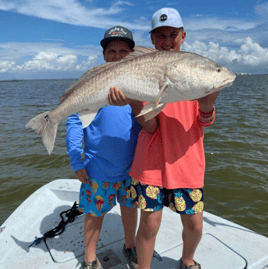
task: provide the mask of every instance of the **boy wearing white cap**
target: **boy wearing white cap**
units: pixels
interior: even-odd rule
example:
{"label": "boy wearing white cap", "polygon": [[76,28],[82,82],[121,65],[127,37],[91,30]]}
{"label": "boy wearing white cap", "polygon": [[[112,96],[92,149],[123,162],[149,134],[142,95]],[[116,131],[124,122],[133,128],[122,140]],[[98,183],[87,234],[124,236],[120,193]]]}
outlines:
{"label": "boy wearing white cap", "polygon": [[151,40],[157,50],[170,50],[179,51],[181,45],[184,41],[186,36],[186,32],[184,31],[181,17],[177,10],[170,8],[162,8],[156,12],[153,16],[151,23],[152,30],[150,31],[151,35]]}
{"label": "boy wearing white cap", "polygon": [[[203,128],[211,125],[215,118],[214,103],[219,93],[215,93],[195,101],[186,101],[170,103],[153,119],[146,121],[141,117],[137,118],[143,128],[140,133],[134,159],[130,173],[132,180],[131,192],[133,200],[141,210],[141,217],[136,242],[139,269],[150,269],[156,237],[161,223],[163,207],[168,207],[175,212],[180,214],[183,227],[182,237],[183,241],[183,252],[179,264],[179,269],[200,269],[201,265],[194,261],[193,257],[202,235],[203,209],[203,193],[205,162],[203,139]],[[152,21],[151,40],[157,50],[179,51],[186,36],[180,14],[174,8],[162,8],[153,15]],[[145,103],[126,99],[131,106],[135,115],[139,113]],[[116,104],[117,97],[124,98],[121,92],[110,91],[110,104]]]}

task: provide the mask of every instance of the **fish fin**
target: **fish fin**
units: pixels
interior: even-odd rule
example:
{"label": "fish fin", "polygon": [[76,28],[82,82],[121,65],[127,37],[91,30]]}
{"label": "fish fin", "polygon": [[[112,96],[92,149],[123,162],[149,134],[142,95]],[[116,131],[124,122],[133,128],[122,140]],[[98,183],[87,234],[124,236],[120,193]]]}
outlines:
{"label": "fish fin", "polygon": [[131,59],[136,58],[139,56],[150,53],[157,52],[157,50],[153,48],[144,47],[140,46],[136,46],[138,47],[135,47],[134,51],[128,54],[128,56],[124,57],[124,58],[117,62],[108,62],[103,64],[99,66],[97,66],[91,69],[86,73],[81,77],[81,79],[88,78],[88,77],[87,73],[89,73],[90,77],[100,72],[103,72],[106,68],[110,68],[112,66],[118,65],[118,63],[123,61],[127,61]]}
{"label": "fish fin", "polygon": [[93,111],[95,112],[86,110],[84,111],[82,111],[78,113],[79,118],[82,123],[83,127],[84,128],[85,128],[90,125],[91,122],[93,121],[97,114],[97,112]]}
{"label": "fish fin", "polygon": [[[141,46],[136,46],[134,49],[134,54],[135,52],[138,56],[138,54],[140,55],[150,53],[158,51],[154,48],[145,47]],[[133,54],[132,52],[131,54]]]}
{"label": "fish fin", "polygon": [[38,115],[29,121],[26,125],[26,127],[29,127],[36,131],[42,138],[44,144],[50,156],[51,152],[52,153],[54,146],[58,125],[58,123],[53,123],[49,117],[51,111],[47,111],[43,113]]}
{"label": "fish fin", "polygon": [[91,69],[84,74],[79,80],[84,81],[82,80],[87,80],[100,73],[105,71],[107,67],[108,68],[109,68],[118,64],[118,62],[108,62],[103,64],[102,64]]}
{"label": "fish fin", "polygon": [[63,93],[60,99],[60,103],[63,103],[75,90],[79,88],[84,84],[85,84],[93,77],[98,74],[102,72],[105,72],[106,69],[111,67],[112,66],[117,64],[119,62],[108,62],[110,63],[106,63],[99,66],[97,66],[89,70],[84,74],[72,85],[70,87],[65,93]]}
{"label": "fish fin", "polygon": [[160,113],[163,108],[164,108],[166,104],[162,103],[160,103],[157,105],[155,105],[155,102],[150,102],[146,104],[141,111],[136,117],[144,116],[144,120],[146,121],[151,119],[153,118]]}
{"label": "fish fin", "polygon": [[162,96],[167,93],[168,93],[169,89],[168,88],[168,83],[166,80],[164,83],[160,83],[160,86],[161,88],[157,96],[157,98],[155,103],[156,107],[158,105],[160,101]]}
{"label": "fish fin", "polygon": [[157,52],[157,50],[153,48],[144,47],[140,46],[136,46],[138,47],[135,47],[133,52],[129,53],[128,56],[127,56],[120,61],[126,61],[137,58],[138,57],[143,55]]}
{"label": "fish fin", "polygon": [[176,82],[177,81],[170,76],[165,73],[164,77],[165,77],[167,83],[171,84],[175,84]]}
{"label": "fish fin", "polygon": [[177,85],[176,84],[176,80],[166,74],[166,71],[164,75],[165,80],[162,84],[162,87],[159,93],[158,94],[157,99],[161,100],[161,102],[166,103],[181,101],[181,97],[180,92]]}

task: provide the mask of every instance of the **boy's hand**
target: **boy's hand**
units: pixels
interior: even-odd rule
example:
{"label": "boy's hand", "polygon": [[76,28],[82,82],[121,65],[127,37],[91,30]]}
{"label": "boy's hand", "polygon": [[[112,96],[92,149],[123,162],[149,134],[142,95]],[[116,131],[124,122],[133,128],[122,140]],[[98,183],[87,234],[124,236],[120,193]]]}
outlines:
{"label": "boy's hand", "polygon": [[75,170],[75,174],[77,178],[77,179],[83,183],[88,183],[88,176],[86,171],[84,168],[76,171]]}
{"label": "boy's hand", "polygon": [[219,95],[220,91],[219,91],[217,92],[216,92],[201,98],[197,100],[199,102],[200,108],[201,111],[207,113],[213,110],[214,105],[217,97]]}
{"label": "boy's hand", "polygon": [[111,105],[120,106],[124,106],[130,103],[130,99],[129,99],[126,97],[124,95],[122,91],[117,89],[116,87],[111,87],[110,89],[110,93],[108,95],[109,104]]}

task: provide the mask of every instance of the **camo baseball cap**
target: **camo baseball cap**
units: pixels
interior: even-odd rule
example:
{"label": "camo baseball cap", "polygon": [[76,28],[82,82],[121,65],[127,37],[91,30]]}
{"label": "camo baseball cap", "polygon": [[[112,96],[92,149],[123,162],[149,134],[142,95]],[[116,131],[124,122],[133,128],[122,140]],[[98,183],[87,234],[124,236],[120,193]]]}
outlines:
{"label": "camo baseball cap", "polygon": [[182,19],[179,13],[176,9],[172,8],[162,8],[154,13],[152,18],[151,25],[152,29],[150,32],[159,27],[166,26],[177,28],[179,28],[183,27],[183,24]]}
{"label": "camo baseball cap", "polygon": [[135,45],[131,31],[124,27],[120,26],[114,26],[106,31],[104,36],[104,40],[103,38],[100,43],[104,50],[105,50],[109,42],[110,42],[113,40],[121,40],[126,41],[129,45],[130,48],[133,49]]}

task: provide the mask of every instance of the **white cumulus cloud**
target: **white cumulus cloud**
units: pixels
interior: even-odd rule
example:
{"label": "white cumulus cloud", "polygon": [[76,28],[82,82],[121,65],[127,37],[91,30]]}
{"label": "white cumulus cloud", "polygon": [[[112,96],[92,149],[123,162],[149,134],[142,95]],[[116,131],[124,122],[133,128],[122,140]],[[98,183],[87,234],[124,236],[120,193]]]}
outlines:
{"label": "white cumulus cloud", "polygon": [[86,71],[91,68],[99,57],[98,53],[87,57],[85,60],[79,60],[77,55],[73,54],[68,54],[62,55],[58,53],[53,52],[41,51],[35,56],[30,60],[26,61],[22,63],[18,63],[15,61],[10,61],[6,60],[4,61],[0,61],[0,73],[19,73],[47,71],[53,71],[57,72],[62,71]]}
{"label": "white cumulus cloud", "polygon": [[31,71],[48,70],[58,70],[56,71],[63,70],[68,70],[72,69],[72,68],[77,61],[77,56],[73,54],[69,54],[62,56],[52,52],[40,52],[35,56],[33,60],[25,62],[23,66],[23,69],[28,71],[33,70]]}
{"label": "white cumulus cloud", "polygon": [[[53,47],[49,44],[46,48],[45,44],[41,44],[29,53],[26,58],[21,57],[25,51],[26,46],[22,45],[20,46],[16,43],[17,54],[21,56],[14,59],[2,59],[0,62],[0,73],[5,73],[22,74],[40,72],[62,72],[66,71],[71,72],[78,72],[82,74],[84,72],[103,61],[102,53],[100,48],[82,48],[70,49],[58,46]],[[195,41],[191,44],[186,42],[183,45],[183,50],[196,53],[204,56],[222,64],[228,65],[235,63],[235,66],[246,66],[250,67],[263,66],[268,66],[268,49],[263,47],[249,37],[246,37],[243,41],[238,50],[230,49],[215,42],[210,42],[206,43],[202,41]],[[5,47],[9,52],[14,50],[11,42],[9,47],[4,44],[1,47],[3,55],[5,52]],[[144,37],[138,36],[141,40]],[[147,45],[150,46],[149,42]]]}
{"label": "white cumulus cloud", "polygon": [[98,59],[102,58],[101,48],[89,45],[89,46],[70,48],[65,47],[59,43],[21,43],[15,42],[13,43],[4,43],[0,44],[0,73],[17,73],[16,75],[24,73],[52,71],[60,72],[69,71],[86,71],[92,67]]}
{"label": "white cumulus cloud", "polygon": [[7,72],[8,71],[13,69],[14,68],[15,62],[13,61],[0,61],[0,72],[3,73]]}
{"label": "white cumulus cloud", "polygon": [[254,43],[252,39],[249,36],[245,41],[240,47],[238,51],[228,49],[228,48],[219,45],[219,43],[209,42],[207,46],[204,42],[194,41],[191,45],[186,42],[184,43],[183,47],[185,51],[193,52],[201,55],[217,62],[222,62],[231,63],[237,61],[244,65],[254,66],[258,65],[267,64],[268,66],[268,49],[261,47],[258,43]]}
{"label": "white cumulus cloud", "polygon": [[97,61],[98,57],[98,55],[96,54],[94,55],[92,55],[87,58],[87,61],[83,61],[75,66],[75,69],[78,71],[87,71],[89,68],[90,67]]}
{"label": "white cumulus cloud", "polygon": [[253,40],[249,37],[248,37],[245,42],[240,48],[241,59],[240,57],[239,61],[246,65],[251,65],[255,66],[261,64],[268,64],[268,49],[266,48],[261,47],[259,44],[253,42]]}

